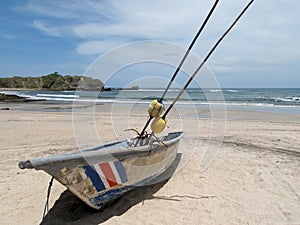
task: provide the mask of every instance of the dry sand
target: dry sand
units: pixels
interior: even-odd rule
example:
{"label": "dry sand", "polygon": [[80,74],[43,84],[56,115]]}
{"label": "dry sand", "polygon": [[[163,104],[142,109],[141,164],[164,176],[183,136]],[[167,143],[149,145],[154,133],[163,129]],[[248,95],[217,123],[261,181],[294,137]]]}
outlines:
{"label": "dry sand", "polygon": [[[194,154],[185,166],[167,181],[133,190],[99,213],[91,210],[66,190],[62,185],[55,181],[52,188],[50,203],[51,209],[46,218],[45,225],[50,219],[50,224],[160,224],[296,224],[300,224],[300,115],[290,115],[251,111],[228,111],[224,141],[216,159],[204,172],[199,172],[199,166],[205,150],[209,143],[211,120],[207,118],[193,118],[189,110],[183,110],[183,120],[192,126],[186,127],[187,133],[180,146],[181,151]],[[41,103],[29,103],[27,104],[4,104],[0,107],[10,107],[9,111],[0,111],[0,150],[1,154],[0,169],[1,180],[0,191],[1,202],[0,211],[0,224],[41,224],[47,189],[50,176],[43,172],[32,170],[19,170],[18,161],[32,158],[46,156],[76,150],[77,146],[72,124],[72,115],[68,105],[45,105]],[[112,129],[111,115],[109,106],[98,105],[98,109],[102,113],[95,120],[99,127],[97,131],[102,141],[110,141],[118,139],[118,135],[112,134],[117,131]],[[145,109],[139,108],[132,112],[134,116],[133,127],[141,127],[145,121]],[[169,119],[169,130],[175,130],[180,127],[174,112]],[[121,111],[113,119],[123,120]],[[199,126],[201,130],[200,134],[193,130],[195,126]],[[57,107],[64,108],[63,111],[57,111]],[[206,113],[203,109],[202,116]]]}

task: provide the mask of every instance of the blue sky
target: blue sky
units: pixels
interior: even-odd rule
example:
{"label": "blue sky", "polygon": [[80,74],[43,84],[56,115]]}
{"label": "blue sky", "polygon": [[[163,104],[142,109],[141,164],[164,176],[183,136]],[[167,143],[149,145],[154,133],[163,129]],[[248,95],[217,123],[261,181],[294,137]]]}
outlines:
{"label": "blue sky", "polygon": [[[100,1],[89,0],[85,1],[75,0],[65,1],[47,0],[43,1],[37,0],[1,0],[0,5],[0,76],[4,77],[17,75],[24,76],[33,76],[44,75],[57,71],[62,74],[71,74],[82,75],[95,59],[118,45],[139,41],[165,41],[187,47],[203,21],[214,1],[187,0],[183,1],[154,1],[122,0]],[[227,37],[209,60],[207,65],[213,71],[222,87],[300,87],[300,51],[299,36],[300,18],[298,14],[300,10],[300,2],[292,0],[256,0],[250,9]],[[247,0],[224,0],[219,3],[215,12],[193,50],[197,54],[203,59],[210,48],[247,3]]]}

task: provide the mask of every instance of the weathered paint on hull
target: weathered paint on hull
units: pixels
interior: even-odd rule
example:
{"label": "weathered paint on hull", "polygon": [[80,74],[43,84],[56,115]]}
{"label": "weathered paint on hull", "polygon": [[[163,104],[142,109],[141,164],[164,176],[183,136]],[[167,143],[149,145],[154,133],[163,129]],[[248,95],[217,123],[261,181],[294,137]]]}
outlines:
{"label": "weathered paint on hull", "polygon": [[[98,192],[90,177],[87,176],[84,170],[84,166],[77,167],[66,170],[66,168],[62,168],[61,173],[54,178],[64,185],[75,195],[92,208],[101,209],[103,204],[117,198],[126,192],[138,186],[140,186],[149,182],[154,178],[161,174],[169,168],[175,160],[179,141],[166,150],[152,155],[149,151],[149,156],[145,156],[132,159],[127,159],[120,161],[123,165],[127,176],[128,181],[125,183],[121,183],[107,189]],[[100,176],[101,180],[107,179],[103,176]]]}
{"label": "weathered paint on hull", "polygon": [[119,197],[124,193],[136,187],[147,183],[167,170],[173,163],[176,157],[178,147],[180,138],[183,136],[183,132],[176,132],[164,137],[163,144],[156,143],[149,145],[134,147],[126,146],[126,141],[115,142],[74,153],[35,159],[24,161],[19,163],[19,168],[33,168],[39,170],[43,170],[52,176],[62,184],[66,186],[71,192],[92,208],[101,209],[104,204]]}

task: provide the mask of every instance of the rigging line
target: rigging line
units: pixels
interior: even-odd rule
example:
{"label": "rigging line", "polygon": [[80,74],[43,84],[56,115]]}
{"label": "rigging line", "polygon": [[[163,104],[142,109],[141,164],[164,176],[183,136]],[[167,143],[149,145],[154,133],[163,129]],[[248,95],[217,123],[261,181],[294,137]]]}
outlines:
{"label": "rigging line", "polygon": [[199,30],[192,41],[189,47],[181,61],[179,65],[174,73],[165,90],[160,100],[162,101],[164,98],[171,85],[178,73],[184,62],[191,50],[196,41],[200,35],[201,33],[208,21],[216,7],[219,1],[220,0],[216,0],[208,15],[207,16]]}
{"label": "rigging line", "polygon": [[[165,90],[160,99],[160,101],[163,101],[164,98],[174,80],[181,68],[183,64],[190,52],[195,43],[208,21],[216,7],[219,1],[220,0],[216,0],[214,4],[208,14],[201,26],[191,43],[188,49],[182,59],[180,63],[174,73]],[[143,135],[146,129],[153,118],[154,117],[150,116],[145,125],[141,133],[140,132],[140,137]]]}
{"label": "rigging line", "polygon": [[54,177],[52,176],[48,186],[47,195],[46,202],[44,207],[43,218],[42,222],[43,222],[47,214],[48,214],[48,216],[47,221],[49,225],[50,223],[49,207],[49,201],[51,190],[52,185],[53,183]]}
{"label": "rigging line", "polygon": [[166,116],[173,107],[182,94],[186,89],[195,76],[199,71],[208,59],[224,38],[234,26],[242,16],[247,10],[254,1],[255,0],[251,0],[239,15],[231,25],[219,39],[215,44],[213,47],[202,62],[199,67],[198,67],[190,78],[180,92],[173,101],[172,103],[165,112],[162,117],[162,119],[165,119]]}

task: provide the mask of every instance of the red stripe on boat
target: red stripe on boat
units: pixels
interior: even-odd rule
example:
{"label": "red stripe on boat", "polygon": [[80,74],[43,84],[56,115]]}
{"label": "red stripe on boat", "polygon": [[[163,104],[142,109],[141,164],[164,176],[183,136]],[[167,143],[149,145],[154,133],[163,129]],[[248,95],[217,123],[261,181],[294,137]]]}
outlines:
{"label": "red stripe on boat", "polygon": [[111,187],[115,186],[117,185],[117,181],[115,176],[111,168],[109,163],[107,162],[103,163],[100,163],[99,165],[106,179],[110,186]]}

